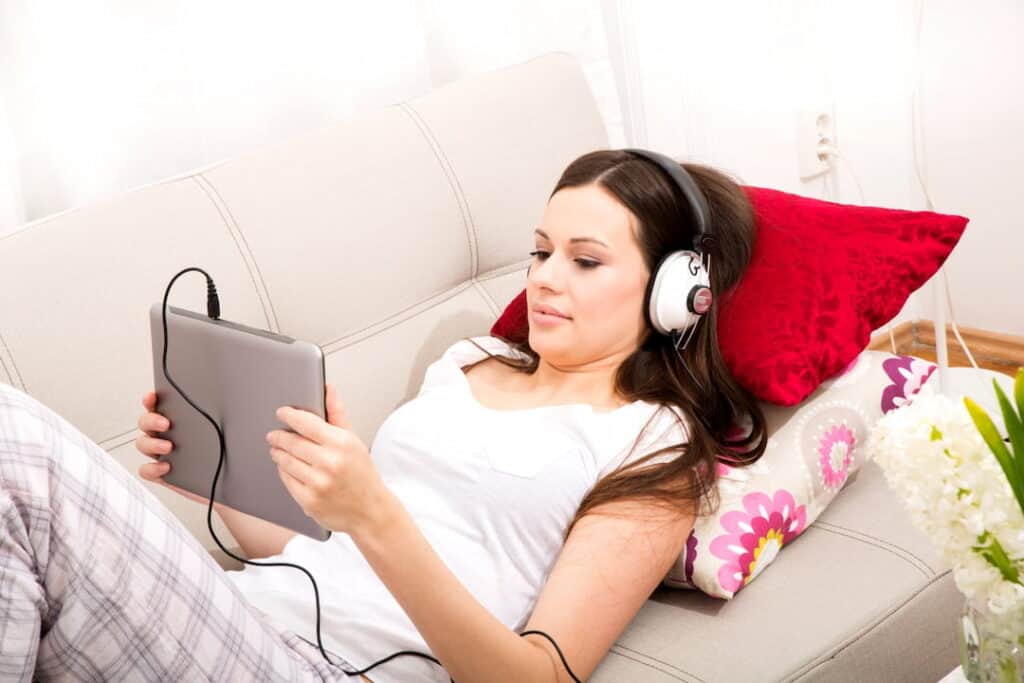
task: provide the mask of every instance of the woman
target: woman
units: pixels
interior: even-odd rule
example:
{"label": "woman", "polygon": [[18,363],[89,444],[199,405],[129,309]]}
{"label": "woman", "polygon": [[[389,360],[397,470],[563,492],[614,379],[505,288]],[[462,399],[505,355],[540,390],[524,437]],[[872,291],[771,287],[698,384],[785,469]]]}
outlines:
{"label": "woman", "polygon": [[[352,432],[333,386],[327,386],[328,420],[291,408],[278,414],[285,428],[268,433],[268,449],[287,488],[306,513],[337,533],[325,544],[219,505],[214,506],[248,557],[295,562],[317,578],[329,664],[314,643],[315,601],[308,579],[290,568],[248,566],[241,572],[223,572],[174,516],[97,446],[54,413],[21,392],[0,391],[0,588],[0,677],[167,680],[347,680],[356,660],[364,667],[400,650],[431,651],[444,667],[410,654],[379,664],[363,681],[571,681],[561,656],[580,680],[586,680],[677,558],[697,516],[717,507],[715,462],[720,453],[748,465],[762,455],[768,435],[757,402],[729,375],[717,348],[715,306],[701,318],[683,349],[653,329],[644,311],[647,283],[663,255],[693,245],[694,217],[682,193],[656,164],[626,151],[604,149],[579,157],[564,171],[544,210],[527,279],[530,337],[520,344],[489,336],[458,341],[428,368],[419,395],[387,417],[370,449]],[[753,210],[738,184],[712,168],[683,164],[700,189],[720,248],[712,252],[711,289],[720,296],[736,284],[751,257],[754,234]],[[158,462],[174,445],[158,436],[169,428],[152,391],[144,397],[137,449],[157,461],[140,466],[141,478],[162,484],[170,464]],[[745,438],[734,439],[738,423],[750,423]]]}

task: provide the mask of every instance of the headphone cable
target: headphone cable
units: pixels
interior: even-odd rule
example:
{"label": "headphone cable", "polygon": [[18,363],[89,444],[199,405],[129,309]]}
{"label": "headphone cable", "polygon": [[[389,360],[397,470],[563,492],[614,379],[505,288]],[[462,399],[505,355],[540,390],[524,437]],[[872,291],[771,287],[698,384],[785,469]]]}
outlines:
{"label": "headphone cable", "polygon": [[[167,370],[168,336],[166,318],[169,294],[174,284],[179,277],[191,271],[202,273],[207,282],[207,314],[210,319],[217,320],[221,317],[219,299],[213,279],[205,270],[197,267],[189,267],[180,271],[170,280],[165,291],[162,304],[163,348],[162,363],[164,375],[168,381],[189,404],[209,421],[217,431],[220,447],[218,464],[214,475],[208,502],[207,524],[210,534],[221,550],[230,557],[242,563],[258,566],[277,566],[294,567],[304,572],[313,584],[316,608],[316,633],[318,647],[324,659],[333,666],[337,666],[348,676],[360,675],[396,657],[403,655],[412,655],[427,659],[444,668],[440,661],[428,654],[409,650],[405,650],[394,653],[358,671],[350,672],[331,661],[323,646],[320,629],[320,603],[318,587],[315,580],[308,570],[294,563],[280,562],[256,562],[237,556],[227,549],[216,535],[212,523],[213,504],[218,478],[224,462],[226,450],[223,432],[215,420],[192,401],[171,377]],[[548,639],[554,646],[566,670],[575,683],[581,683],[569,666],[560,648],[551,636],[540,630],[529,630],[519,633],[520,637],[531,634],[539,634]],[[450,683],[454,683],[454,679],[449,677]]]}

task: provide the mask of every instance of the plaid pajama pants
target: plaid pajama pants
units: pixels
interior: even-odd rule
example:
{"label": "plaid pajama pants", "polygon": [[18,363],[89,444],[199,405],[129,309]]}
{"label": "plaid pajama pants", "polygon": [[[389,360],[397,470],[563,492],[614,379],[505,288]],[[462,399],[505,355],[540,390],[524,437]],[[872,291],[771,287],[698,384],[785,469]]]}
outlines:
{"label": "plaid pajama pants", "polygon": [[179,520],[134,476],[58,414],[25,393],[0,382],[0,681],[54,680],[59,681],[366,681],[344,672],[357,669],[334,653],[327,653],[338,666],[326,663],[317,646],[288,630],[278,631],[245,597]]}

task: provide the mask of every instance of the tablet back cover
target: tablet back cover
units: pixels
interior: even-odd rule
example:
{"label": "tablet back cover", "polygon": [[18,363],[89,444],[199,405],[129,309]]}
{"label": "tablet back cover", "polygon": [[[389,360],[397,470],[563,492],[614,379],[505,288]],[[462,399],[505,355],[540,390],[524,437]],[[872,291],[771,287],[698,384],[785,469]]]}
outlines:
{"label": "tablet back cover", "polygon": [[[276,417],[275,411],[285,404],[326,418],[324,357],[319,345],[228,321],[211,319],[206,315],[168,305],[167,310],[167,373],[192,401],[219,423],[225,439],[225,459],[217,480],[215,501],[319,540],[326,540],[331,533],[305,514],[284,485],[270,456],[265,434],[273,429],[291,430]],[[186,400],[164,375],[162,363],[164,344],[161,302],[150,308],[154,379],[158,411],[169,419],[172,427],[161,436],[173,442],[174,448],[160,459],[171,462],[171,469],[163,480],[209,499],[221,449],[216,428]]]}

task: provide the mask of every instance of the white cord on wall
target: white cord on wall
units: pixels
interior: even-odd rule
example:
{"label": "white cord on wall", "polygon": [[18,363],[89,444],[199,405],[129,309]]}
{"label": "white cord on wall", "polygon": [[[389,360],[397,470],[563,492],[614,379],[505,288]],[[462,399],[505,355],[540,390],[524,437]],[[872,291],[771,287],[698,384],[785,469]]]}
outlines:
{"label": "white cord on wall", "polygon": [[[865,204],[865,196],[861,185],[852,165],[847,160],[845,156],[841,155],[836,147],[825,143],[822,143],[817,146],[816,151],[819,159],[825,160],[831,157],[839,159],[847,164],[848,169],[858,188],[861,204]],[[891,350],[894,355],[898,355],[893,329],[894,325],[892,320],[885,326],[890,339]],[[834,197],[834,201],[838,201],[838,197]],[[830,160],[829,165],[834,169]]]}
{"label": "white cord on wall", "polygon": [[[940,377],[940,391],[946,384],[942,378],[948,365],[945,322],[947,308],[952,329],[957,340],[972,366],[977,369],[978,365],[962,337],[955,320],[947,268],[944,264],[940,269],[944,284],[946,308],[942,306],[938,289],[935,296],[936,304],[935,337],[937,357],[939,361]],[[927,184],[922,175],[919,155],[917,134],[920,127],[920,108],[919,101],[921,62],[920,37],[923,20],[924,0],[918,0],[915,4],[915,49],[917,77],[912,95],[912,149],[915,173],[925,197],[927,211],[936,211]]]}
{"label": "white cord on wall", "polygon": [[[952,300],[947,269],[943,266],[940,270],[945,286],[945,303],[952,328],[959,343],[974,368],[978,367],[956,324],[952,304]],[[927,209],[934,212],[934,207],[927,189],[927,186],[920,174],[918,158],[916,152],[916,126],[915,124],[914,152],[915,170],[919,181],[925,193]],[[834,157],[846,162],[845,156],[841,155],[836,147],[825,144],[818,144],[817,151],[819,158]],[[865,201],[863,190],[851,164],[847,163],[850,173],[857,185],[862,205]],[[938,352],[939,338],[938,326],[943,323],[945,311],[939,311],[939,318],[936,322],[936,344]],[[897,354],[892,322],[888,327],[892,352]],[[942,358],[943,362],[948,366],[948,360]],[[914,95],[915,101],[917,95],[916,90]],[[944,346],[944,333],[942,339]],[[937,305],[941,308],[941,302]]]}
{"label": "white cord on wall", "polygon": [[[914,7],[914,48],[916,77],[910,99],[911,133],[914,172],[924,192],[926,210],[934,212],[936,208],[921,169],[921,161],[918,149],[918,132],[921,128],[919,96],[921,88],[921,29],[923,22],[925,0],[916,0]],[[949,362],[947,355],[945,317],[948,309],[950,323],[957,341],[964,351],[973,368],[978,369],[978,365],[959,330],[953,311],[952,295],[949,290],[949,275],[944,263],[940,270],[945,288],[945,306],[942,305],[937,282],[935,293],[935,347],[939,368],[939,388],[941,392],[947,385],[945,377]],[[838,179],[838,167],[830,160],[837,159],[845,163],[857,186],[857,192],[860,196],[860,203],[864,205],[864,190],[852,166],[828,138],[821,138],[816,148],[818,159],[828,162],[830,173],[825,173],[822,178],[822,187],[831,201],[839,202]],[[893,322],[888,324],[889,340],[892,352],[896,353],[896,336],[893,332]],[[833,189],[829,189],[828,175],[834,176]]]}
{"label": "white cord on wall", "polygon": [[[854,180],[857,185],[862,205],[865,202],[863,190],[858,178],[854,172],[852,165],[848,162],[845,156],[841,156],[837,147],[823,143],[817,146],[816,151],[818,158],[824,160],[828,157],[834,157],[839,159],[846,164],[849,171]],[[834,200],[839,201],[837,196]],[[829,166],[832,167],[831,161]]]}

